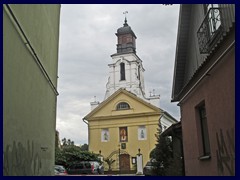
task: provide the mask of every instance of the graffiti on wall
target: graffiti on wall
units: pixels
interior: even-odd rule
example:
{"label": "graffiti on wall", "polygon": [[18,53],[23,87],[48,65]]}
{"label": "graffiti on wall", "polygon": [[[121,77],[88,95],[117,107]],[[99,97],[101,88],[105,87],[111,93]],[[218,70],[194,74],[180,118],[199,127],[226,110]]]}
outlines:
{"label": "graffiti on wall", "polygon": [[217,148],[216,152],[217,158],[217,166],[219,175],[230,175],[234,176],[235,174],[235,144],[234,131],[232,128],[230,132],[227,130],[224,137],[224,134],[222,130],[223,129],[220,129],[220,133],[216,133],[217,143]]}
{"label": "graffiti on wall", "polygon": [[8,175],[15,176],[19,175],[23,176],[30,175],[39,175],[40,173],[41,167],[42,165],[40,157],[36,150],[34,146],[34,142],[32,140],[31,144],[29,140],[28,139],[27,146],[28,147],[24,147],[21,142],[16,143],[15,140],[12,145],[7,145],[5,150],[4,153],[4,158],[3,173],[5,176]]}

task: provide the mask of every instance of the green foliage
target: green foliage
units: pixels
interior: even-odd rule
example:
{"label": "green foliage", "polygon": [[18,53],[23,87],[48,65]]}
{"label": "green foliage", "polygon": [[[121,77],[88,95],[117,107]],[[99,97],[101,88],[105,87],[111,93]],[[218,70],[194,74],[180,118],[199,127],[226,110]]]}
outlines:
{"label": "green foliage", "polygon": [[157,148],[154,148],[150,153],[149,157],[151,158],[149,159],[156,159],[155,150]]}
{"label": "green foliage", "polygon": [[156,162],[154,162],[156,169],[157,169],[156,174],[159,175],[163,176],[168,175],[168,170],[170,166],[173,161],[172,144],[171,140],[167,137],[161,137],[161,135],[158,141],[158,144],[156,145],[155,154],[155,158]]}
{"label": "green foliage", "polygon": [[108,164],[109,167],[108,171],[111,171],[112,170],[111,165],[116,161],[111,158],[107,158],[103,160]]}
{"label": "green foliage", "polygon": [[161,132],[160,127],[156,136],[157,138],[157,143],[155,149],[153,149],[150,153],[150,158],[155,160],[153,161],[154,169],[154,174],[160,176],[182,176],[183,174],[183,160],[181,157],[177,157],[176,154],[174,159],[173,154],[174,156],[172,140],[171,138],[167,136],[165,137],[161,136]]}
{"label": "green foliage", "polygon": [[63,138],[62,141],[62,145],[63,147],[68,146],[74,146],[74,141],[69,140],[71,139],[66,140],[66,138]]}
{"label": "green foliage", "polygon": [[82,151],[82,150],[79,146],[75,146],[72,142],[73,141],[63,141],[66,143],[62,146],[61,150],[60,148],[56,148],[55,151],[55,164],[62,165],[66,167],[66,168],[73,164],[77,163],[81,161],[99,161],[98,156],[99,155],[88,151]]}
{"label": "green foliage", "polygon": [[158,130],[157,139],[157,143],[155,149],[150,153],[150,157],[154,159],[155,159],[154,163],[154,174],[161,176],[164,176],[169,175],[169,168],[173,162],[173,158],[172,143],[171,139],[168,137],[163,137],[160,135],[161,133],[160,127]]}
{"label": "green foliage", "polygon": [[88,145],[87,144],[83,144],[81,147],[81,150],[84,151],[88,151]]}
{"label": "green foliage", "polygon": [[64,155],[63,151],[61,149],[57,148],[55,150],[55,164],[62,165],[64,165],[65,167],[65,165],[67,161],[66,162],[66,157]]}

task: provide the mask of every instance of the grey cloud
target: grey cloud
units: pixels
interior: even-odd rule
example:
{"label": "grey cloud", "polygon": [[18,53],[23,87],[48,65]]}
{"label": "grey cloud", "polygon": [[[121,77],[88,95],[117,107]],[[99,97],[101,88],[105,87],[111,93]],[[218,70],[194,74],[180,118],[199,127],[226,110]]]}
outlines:
{"label": "grey cloud", "polygon": [[105,87],[109,73],[108,64],[112,62],[110,55],[115,53],[117,40],[115,34],[118,28],[123,26],[124,20],[123,11],[127,10],[129,13],[127,14],[128,24],[131,26],[137,37],[137,54],[143,61],[143,65],[145,69],[145,78],[146,93],[153,89],[161,95],[160,106],[165,110],[175,117],[179,118],[179,109],[174,103],[170,103],[174,60],[176,43],[177,25],[179,9],[179,5],[169,6],[158,5],[122,4],[105,5],[101,4],[89,5],[67,5],[63,4],[61,8],[61,21],[59,55],[59,71],[58,90],[61,94],[58,96],[57,125],[61,137],[69,138],[81,144],[87,143],[87,126],[82,122],[82,118],[90,112],[90,102],[94,100],[93,96],[97,96],[97,101],[102,101],[106,91]]}

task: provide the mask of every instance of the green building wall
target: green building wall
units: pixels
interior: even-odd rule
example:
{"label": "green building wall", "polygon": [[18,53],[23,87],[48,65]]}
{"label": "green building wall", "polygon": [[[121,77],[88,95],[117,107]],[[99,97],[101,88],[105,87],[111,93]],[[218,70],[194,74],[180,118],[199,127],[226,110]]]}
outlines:
{"label": "green building wall", "polygon": [[58,93],[56,89],[57,85],[58,55],[59,32],[60,10],[60,5],[14,5],[3,5],[3,98],[4,104],[3,111],[4,115],[3,130],[3,146],[4,156],[3,175],[54,175],[54,170],[55,135],[56,123],[56,111],[57,97]]}

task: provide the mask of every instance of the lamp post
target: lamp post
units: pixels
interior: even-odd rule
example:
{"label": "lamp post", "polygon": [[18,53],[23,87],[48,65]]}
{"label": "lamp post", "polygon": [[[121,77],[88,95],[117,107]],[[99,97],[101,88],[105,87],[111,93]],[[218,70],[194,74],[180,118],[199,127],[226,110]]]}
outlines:
{"label": "lamp post", "polygon": [[100,161],[102,165],[103,162],[103,156],[101,154],[101,150],[99,150],[99,154],[98,158]]}
{"label": "lamp post", "polygon": [[135,174],[140,175],[144,174],[143,173],[143,158],[141,152],[140,154],[141,149],[139,147],[137,157],[137,173]]}
{"label": "lamp post", "polygon": [[138,151],[138,155],[142,154],[140,153],[141,149],[139,147]]}
{"label": "lamp post", "polygon": [[120,157],[120,153],[121,155],[120,149],[121,145],[119,143],[118,147],[119,147],[118,151],[119,149],[119,174],[121,174],[121,170]]}

